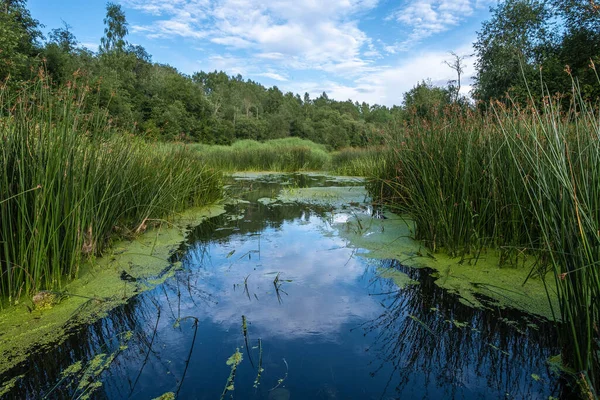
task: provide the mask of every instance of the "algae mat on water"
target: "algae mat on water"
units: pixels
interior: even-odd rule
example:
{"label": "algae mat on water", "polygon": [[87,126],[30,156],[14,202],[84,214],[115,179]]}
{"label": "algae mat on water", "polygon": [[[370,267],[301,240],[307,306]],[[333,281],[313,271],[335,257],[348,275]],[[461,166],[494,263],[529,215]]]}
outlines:
{"label": "algae mat on water", "polygon": [[[558,313],[558,305],[555,298],[550,304],[542,279],[534,276],[528,278],[534,258],[524,265],[513,266],[500,266],[500,257],[496,250],[488,250],[479,255],[477,261],[474,257],[462,259],[449,257],[442,252],[433,254],[421,243],[412,239],[414,230],[414,222],[391,213],[385,213],[379,218],[357,214],[334,224],[341,236],[347,239],[350,246],[355,247],[361,256],[382,259],[395,259],[406,266],[418,268],[428,267],[435,270],[436,284],[458,295],[463,303],[477,308],[492,307],[497,308],[512,307],[553,320],[553,310]],[[554,281],[551,277],[546,283]]]}
{"label": "algae mat on water", "polygon": [[170,256],[185,238],[189,228],[198,224],[204,220],[225,213],[223,205],[201,208],[191,209],[166,222],[155,228],[149,230],[132,241],[123,241],[115,243],[102,257],[90,261],[82,267],[80,277],[64,286],[60,292],[61,302],[51,307],[36,307],[28,300],[0,312],[0,374],[25,361],[33,350],[40,351],[52,347],[65,340],[71,330],[82,324],[89,324],[103,317],[112,309],[126,302],[132,297],[154,287],[173,275],[177,266],[169,262]]}
{"label": "algae mat on water", "polygon": [[[448,256],[441,251],[432,255],[423,244],[413,239],[414,235],[414,224],[411,220],[389,212],[382,214],[377,219],[365,212],[352,212],[346,207],[363,205],[370,200],[364,186],[332,187],[289,188],[282,190],[275,199],[261,199],[263,204],[272,205],[277,201],[284,203],[295,202],[324,206],[333,209],[332,225],[336,228],[340,235],[348,240],[348,245],[357,249],[358,255],[381,259],[395,259],[409,267],[427,267],[435,270],[437,285],[459,296],[461,303],[478,308],[492,307],[496,308],[511,307],[553,320],[553,312],[559,313],[558,303],[555,297],[549,302],[544,282],[537,276],[529,276],[535,257],[531,256],[529,261],[516,267],[501,265],[499,253],[494,250],[487,250],[476,257],[454,258]],[[397,277],[401,288],[408,283],[407,277]],[[394,272],[388,271],[383,273],[391,276]],[[555,282],[550,278],[547,283]]]}

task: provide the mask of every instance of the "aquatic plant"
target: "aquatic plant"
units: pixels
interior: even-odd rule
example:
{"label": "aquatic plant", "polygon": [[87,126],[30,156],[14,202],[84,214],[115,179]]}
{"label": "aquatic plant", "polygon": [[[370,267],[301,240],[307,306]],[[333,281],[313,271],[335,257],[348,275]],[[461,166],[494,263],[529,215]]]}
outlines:
{"label": "aquatic plant", "polygon": [[297,138],[286,138],[270,140],[263,143],[252,140],[244,140],[236,142],[230,146],[202,145],[198,144],[193,146],[207,163],[226,171],[275,171],[292,172],[306,170],[323,170],[327,168],[330,160],[330,156],[325,147],[310,141]]}
{"label": "aquatic plant", "polygon": [[254,382],[254,386],[255,390],[260,384],[261,378],[264,371],[263,367],[262,366],[263,354],[262,341],[259,337],[258,342],[258,349],[259,355],[258,364],[257,375]]}
{"label": "aquatic plant", "polygon": [[275,390],[284,383],[288,376],[289,372],[289,366],[284,357],[283,359],[282,359],[286,368],[286,372],[285,375],[277,380],[277,384],[272,388],[271,387],[270,391],[274,391]]}
{"label": "aquatic plant", "polygon": [[489,251],[499,251],[502,268],[530,268],[529,277],[538,277],[544,280],[549,298],[558,297],[559,307],[554,313],[561,336],[564,364],[577,372],[582,392],[593,396],[600,384],[600,279],[600,130],[596,109],[581,98],[579,90],[574,82],[570,109],[561,109],[564,98],[544,96],[539,107],[532,106],[526,109],[497,102],[490,105],[493,112],[486,114],[449,109],[439,118],[426,120],[416,119],[406,126],[398,127],[390,143],[394,150],[393,168],[386,169],[379,177],[378,186],[371,187],[373,194],[385,196],[390,205],[413,219],[416,225],[415,237],[423,241],[433,251],[444,251],[457,258],[457,262],[475,265],[481,256]]}
{"label": "aquatic plant", "polygon": [[243,356],[241,352],[240,353],[239,348],[230,356],[226,362],[226,365],[230,366],[231,368],[230,374],[228,378],[224,389],[221,395],[220,400],[224,399],[227,392],[234,390],[234,384],[236,372],[239,365],[243,360]]}
{"label": "aquatic plant", "polygon": [[195,151],[183,146],[149,144],[114,129],[105,111],[97,107],[90,110],[87,97],[94,95],[94,90],[75,80],[66,87],[56,89],[41,71],[37,80],[25,84],[18,90],[4,84],[0,85],[0,297],[16,302],[22,294],[33,294],[42,289],[59,289],[67,278],[75,277],[85,258],[100,254],[114,237],[132,236],[161,221],[165,217],[184,208],[213,202],[221,196],[221,175],[204,163]]}

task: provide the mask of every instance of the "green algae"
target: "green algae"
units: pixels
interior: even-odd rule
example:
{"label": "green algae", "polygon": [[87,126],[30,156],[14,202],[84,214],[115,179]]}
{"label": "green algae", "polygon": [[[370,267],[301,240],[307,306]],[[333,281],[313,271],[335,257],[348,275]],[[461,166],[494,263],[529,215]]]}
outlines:
{"label": "green algae", "polygon": [[171,392],[167,392],[160,396],[153,399],[154,400],[175,400],[175,393]]}
{"label": "green algae", "polygon": [[66,339],[73,328],[82,324],[89,324],[107,315],[109,311],[122,304],[126,303],[130,298],[163,282],[174,274],[177,267],[167,260],[185,238],[189,229],[204,220],[225,213],[224,206],[218,205],[204,208],[194,208],[177,215],[142,234],[134,240],[117,242],[101,257],[90,260],[80,268],[79,278],[63,286],[61,301],[50,308],[29,307],[24,300],[18,305],[6,308],[0,314],[0,374],[25,361],[33,349],[41,351],[52,348]]}
{"label": "green algae", "polygon": [[277,199],[285,203],[306,203],[316,205],[335,207],[338,208],[346,205],[355,204],[362,204],[368,198],[364,187],[360,186],[350,186],[342,187],[332,186],[329,187],[292,188],[283,190],[279,195]]}
{"label": "green algae", "polygon": [[436,284],[441,287],[459,296],[462,303],[477,308],[500,308],[511,307],[550,319],[554,318],[552,311],[558,310],[556,298],[550,304],[543,281],[538,277],[529,277],[531,264],[520,265],[516,267],[500,265],[500,253],[491,249],[480,254],[477,260],[465,258],[453,258],[441,252],[432,255],[420,242],[413,239],[414,223],[409,219],[390,213],[384,213],[383,218],[373,218],[367,215],[354,215],[345,222],[334,224],[340,236],[345,238],[350,246],[356,248],[359,256],[381,259],[396,259],[405,266],[419,268],[427,267],[435,270]]}
{"label": "green algae", "polygon": [[24,373],[23,375],[16,376],[11,379],[8,381],[3,383],[0,387],[0,397],[4,396],[11,392],[11,391],[19,380],[25,377]]}
{"label": "green algae", "polygon": [[420,283],[412,279],[406,274],[393,268],[385,268],[381,267],[377,269],[377,273],[379,277],[387,279],[391,279],[398,288],[403,289],[411,285],[416,285]]}
{"label": "green algae", "polygon": [[256,201],[259,203],[268,206],[268,205],[272,205],[277,202],[278,202],[278,199],[272,198],[268,198],[264,197],[266,198],[261,198]]}

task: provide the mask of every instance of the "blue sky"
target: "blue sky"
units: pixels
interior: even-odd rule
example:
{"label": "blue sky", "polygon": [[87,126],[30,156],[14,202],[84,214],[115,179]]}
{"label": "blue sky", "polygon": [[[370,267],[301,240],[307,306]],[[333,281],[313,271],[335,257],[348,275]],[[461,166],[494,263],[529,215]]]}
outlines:
{"label": "blue sky", "polygon": [[[455,72],[442,62],[450,59],[449,50],[465,56],[473,53],[472,44],[483,21],[490,17],[489,7],[497,4],[497,0],[225,0],[115,0],[125,11],[129,25],[128,42],[144,46],[156,62],[169,64],[188,74],[198,71],[222,70],[231,75],[239,74],[268,86],[276,85],[282,90],[302,94],[308,92],[314,97],[324,91],[337,100],[348,99],[390,105],[402,103],[402,94],[421,80],[429,78],[436,84],[442,85],[455,77]],[[95,51],[102,37],[106,2],[102,0],[29,0],[28,5],[33,16],[46,26],[45,31],[62,26],[62,19],[69,24],[80,42]],[[474,74],[473,57],[465,59],[464,93],[470,90],[470,77]]]}

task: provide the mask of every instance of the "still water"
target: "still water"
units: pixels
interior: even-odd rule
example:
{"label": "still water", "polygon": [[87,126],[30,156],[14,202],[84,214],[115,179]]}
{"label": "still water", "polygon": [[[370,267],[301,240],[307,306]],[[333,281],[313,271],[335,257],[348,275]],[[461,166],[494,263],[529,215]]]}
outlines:
{"label": "still water", "polygon": [[[342,187],[365,200],[360,181],[340,180],[314,175],[281,175],[234,178],[228,190],[241,200],[227,206],[227,213],[209,220],[194,228],[187,240],[171,257],[182,265],[173,278],[116,309],[97,323],[77,330],[61,345],[34,353],[26,364],[9,373],[25,376],[6,398],[45,398],[152,399],[171,392],[181,399],[477,399],[546,399],[556,391],[556,382],[545,360],[559,352],[551,325],[544,321],[514,310],[477,310],[460,303],[457,296],[437,287],[428,269],[409,269],[394,260],[375,260],[363,257],[339,233],[342,225],[359,214],[382,218],[367,202],[329,205],[319,201],[286,202],[270,200],[283,190],[307,187]],[[407,274],[416,284],[404,285],[388,277],[390,269]]]}

